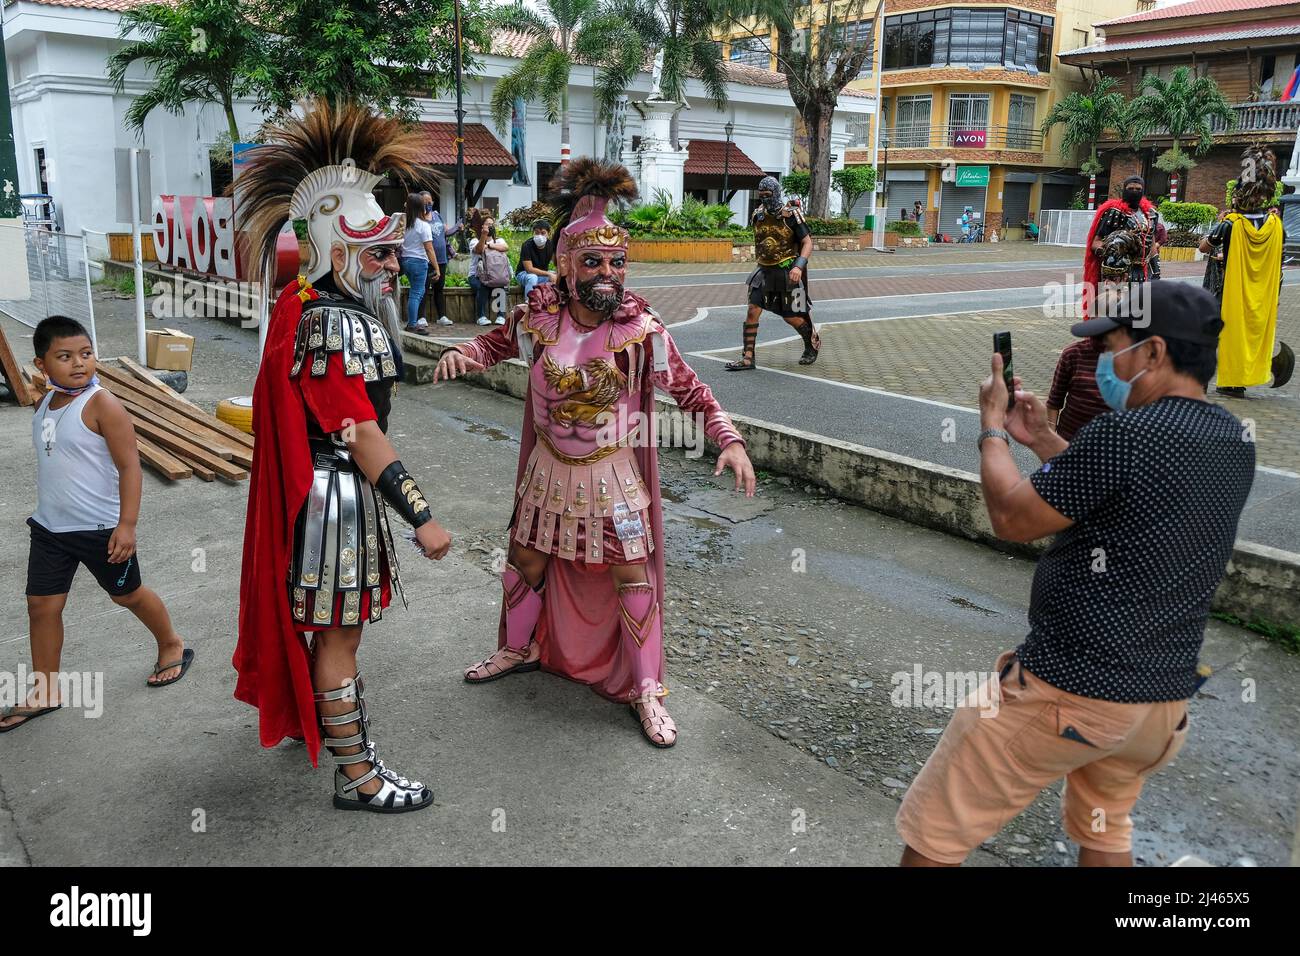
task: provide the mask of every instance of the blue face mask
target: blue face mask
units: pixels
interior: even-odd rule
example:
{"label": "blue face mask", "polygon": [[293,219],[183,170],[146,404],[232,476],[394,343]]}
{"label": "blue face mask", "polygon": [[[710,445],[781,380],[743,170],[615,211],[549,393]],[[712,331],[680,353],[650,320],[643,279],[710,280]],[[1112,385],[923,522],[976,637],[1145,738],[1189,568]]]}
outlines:
{"label": "blue face mask", "polygon": [[1098,391],[1105,402],[1111,409],[1118,411],[1126,410],[1133,383],[1150,369],[1144,369],[1128,381],[1119,378],[1114,369],[1115,356],[1136,348],[1143,343],[1139,342],[1118,352],[1106,352],[1099,355],[1095,376]]}

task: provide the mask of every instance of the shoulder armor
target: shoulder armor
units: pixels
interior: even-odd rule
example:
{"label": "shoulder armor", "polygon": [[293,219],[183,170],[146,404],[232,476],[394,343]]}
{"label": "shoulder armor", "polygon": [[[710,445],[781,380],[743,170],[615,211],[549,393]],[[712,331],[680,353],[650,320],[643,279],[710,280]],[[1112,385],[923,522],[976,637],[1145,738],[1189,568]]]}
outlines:
{"label": "shoulder armor", "polygon": [[310,363],[310,374],[317,378],[326,374],[329,354],[337,352],[342,354],[344,371],[347,376],[362,375],[365,382],[397,378],[397,372],[394,358],[397,348],[383,324],[369,313],[346,300],[322,297],[308,302],[304,306],[297,333],[294,361],[290,371],[291,378],[297,376],[304,364]]}

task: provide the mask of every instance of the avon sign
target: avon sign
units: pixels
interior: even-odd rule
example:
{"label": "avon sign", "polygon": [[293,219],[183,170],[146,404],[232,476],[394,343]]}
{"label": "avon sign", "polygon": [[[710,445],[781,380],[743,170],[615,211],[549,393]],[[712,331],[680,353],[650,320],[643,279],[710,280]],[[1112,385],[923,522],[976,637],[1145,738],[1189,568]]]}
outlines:
{"label": "avon sign", "polygon": [[960,130],[953,133],[953,144],[955,147],[974,148],[984,148],[986,145],[986,137],[987,135],[985,130]]}

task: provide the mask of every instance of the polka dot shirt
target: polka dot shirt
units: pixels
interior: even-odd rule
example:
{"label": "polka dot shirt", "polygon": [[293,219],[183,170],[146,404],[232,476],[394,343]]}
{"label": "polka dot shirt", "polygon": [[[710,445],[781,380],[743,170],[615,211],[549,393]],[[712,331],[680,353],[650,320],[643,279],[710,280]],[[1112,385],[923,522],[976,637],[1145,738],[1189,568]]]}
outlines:
{"label": "polka dot shirt", "polygon": [[1036,566],[1029,613],[1030,633],[1016,652],[1026,669],[1060,689],[1086,697],[1128,703],[1187,699],[1195,691],[1197,660],[1212,597],[1232,553],[1238,522],[1253,480],[1256,454],[1250,432],[1225,409],[1204,401],[1170,396],[1140,408],[1101,415],[1082,428],[1066,450],[1043,465],[1030,479],[1040,497],[1075,524],[1057,536]]}

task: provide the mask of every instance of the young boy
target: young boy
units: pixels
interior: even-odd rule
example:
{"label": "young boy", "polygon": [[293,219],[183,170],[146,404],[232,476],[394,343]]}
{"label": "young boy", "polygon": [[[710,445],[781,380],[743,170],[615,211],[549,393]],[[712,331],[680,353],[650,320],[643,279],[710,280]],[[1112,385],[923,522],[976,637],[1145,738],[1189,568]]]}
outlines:
{"label": "young boy", "polygon": [[1049,423],[1063,439],[1071,442],[1078,430],[1095,417],[1111,410],[1102,399],[1095,380],[1097,362],[1102,350],[1099,341],[1084,337],[1067,346],[1060,355],[1048,396],[1045,403]]}
{"label": "young boy", "polygon": [[68,317],[52,316],[39,323],[33,336],[35,363],[53,390],[38,404],[33,423],[33,442],[36,450],[38,506],[29,523],[31,535],[26,593],[29,614],[32,669],[37,681],[24,706],[8,708],[0,718],[0,733],[11,731],[59,707],[58,678],[63,640],[62,613],[78,563],[85,565],[116,604],[127,608],[151,631],[158,643],[157,665],[147,680],[148,687],[161,687],[181,679],[195,656],[173,629],[167,610],[156,593],[142,584],[135,550],[142,478],[134,429],[126,410],[115,396],[98,385],[93,347],[84,326]]}

